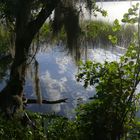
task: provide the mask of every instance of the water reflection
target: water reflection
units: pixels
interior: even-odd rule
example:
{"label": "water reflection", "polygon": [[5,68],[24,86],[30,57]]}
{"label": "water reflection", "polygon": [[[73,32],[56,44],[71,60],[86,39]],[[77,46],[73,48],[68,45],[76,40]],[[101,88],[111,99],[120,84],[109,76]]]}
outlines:
{"label": "water reflection", "polygon": [[0,58],[0,91],[2,89],[3,85],[5,85],[8,79],[8,75],[12,60],[11,55],[7,55]]}
{"label": "water reflection", "polygon": [[[33,63],[33,66],[28,69],[27,80],[25,88],[25,91],[28,98],[33,99],[39,97],[39,100],[44,99],[51,101],[53,100],[57,100],[65,98],[69,98],[68,99],[66,103],[46,105],[42,104],[38,105],[28,105],[28,109],[35,111],[44,112],[54,112],[69,117],[73,117],[74,113],[74,109],[79,103],[87,101],[89,97],[94,96],[92,95],[96,92],[94,88],[90,87],[88,89],[84,89],[81,84],[76,82],[75,76],[77,72],[78,69],[74,59],[76,54],[76,52],[71,58],[71,54],[65,49],[65,45],[59,45],[61,44],[53,45],[43,44],[45,45],[40,45],[40,49],[37,54],[35,60],[36,58],[36,63],[37,64]],[[93,45],[89,46],[86,47],[82,46],[79,48],[80,56],[81,54],[81,59],[85,60],[90,59],[94,61],[102,62],[106,60],[110,61],[114,60],[118,60],[121,54],[122,55],[123,54],[125,50],[118,47],[114,48],[115,47],[102,48],[104,47],[94,47]]]}
{"label": "water reflection", "polygon": [[[100,44],[99,43],[97,47],[92,44],[84,44],[76,48],[71,49],[74,51],[69,52],[64,44],[59,43],[57,44],[40,44],[35,50],[34,45],[31,50],[31,57],[28,63],[32,62],[28,67],[26,77],[26,83],[25,87],[24,92],[27,98],[32,99],[36,99],[39,104],[29,104],[26,108],[33,111],[42,112],[47,112],[52,113],[54,112],[58,114],[64,115],[70,118],[74,118],[74,109],[81,103],[88,101],[90,96],[91,98],[95,94],[95,90],[92,86],[85,90],[82,85],[76,82],[75,76],[78,70],[77,64],[75,62],[79,61],[80,58],[85,61],[89,59],[98,62],[117,60],[118,61],[120,56],[125,52],[125,49],[118,47],[120,46],[113,47],[111,46],[105,47]],[[67,103],[53,104],[41,104],[43,99],[50,101],[58,100],[64,98],[68,98]],[[10,63],[7,63],[6,67],[1,69],[6,72],[5,68],[6,68],[7,69]],[[4,83],[0,83],[0,87],[3,87]],[[4,60],[4,64],[6,64],[5,62]]]}
{"label": "water reflection", "polygon": [[[95,94],[95,90],[92,86],[86,89],[85,90],[81,84],[76,82],[75,76],[78,70],[77,64],[75,62],[79,60],[79,52],[80,54],[80,58],[85,61],[89,59],[98,62],[104,62],[105,60],[109,61],[116,60],[118,61],[120,56],[125,52],[125,49],[118,47],[104,47],[101,45],[99,43],[97,47],[92,44],[84,44],[78,48],[73,48],[73,53],[71,53],[67,50],[65,45],[61,43],[56,44],[45,44],[39,45],[38,50],[32,48],[31,53],[32,55],[29,61],[30,63],[32,59],[32,62],[28,67],[26,75],[26,83],[24,91],[28,99],[36,99],[39,104],[29,104],[26,108],[33,111],[55,113],[59,114],[64,115],[72,119],[74,115],[74,109],[81,103],[88,101],[90,96],[91,97]],[[69,98],[66,103],[54,104],[41,104],[44,99],[49,101],[53,101],[65,98]],[[1,61],[5,64],[0,63],[1,69],[4,73],[4,78],[8,71],[6,70],[10,65],[9,60],[7,64],[6,61]],[[6,82],[0,83],[0,88],[2,88]],[[34,54],[37,52],[36,57]],[[76,52],[78,49],[78,53]],[[3,66],[4,64],[5,68]]]}
{"label": "water reflection", "polygon": [[35,60],[34,65],[34,79],[35,83],[34,81],[34,87],[37,99],[37,103],[41,104],[42,102],[42,97],[41,93],[40,84],[39,71],[39,64],[37,60]]}

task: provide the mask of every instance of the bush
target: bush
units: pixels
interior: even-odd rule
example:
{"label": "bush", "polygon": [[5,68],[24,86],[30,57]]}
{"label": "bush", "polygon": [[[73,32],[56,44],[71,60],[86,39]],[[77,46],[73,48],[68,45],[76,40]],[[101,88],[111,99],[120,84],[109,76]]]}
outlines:
{"label": "bush", "polygon": [[46,117],[45,122],[45,126],[48,126],[46,127],[47,133],[46,131],[47,135],[47,139],[50,140],[79,140],[78,138],[77,127],[75,121],[71,121],[66,118],[58,116],[52,115],[50,115]]}
{"label": "bush", "polygon": [[30,117],[35,121],[35,124],[37,129],[35,129],[32,127],[28,125],[26,125],[24,126],[21,122],[21,118],[17,117],[12,118],[14,119],[8,120],[3,119],[5,118],[0,117],[0,139],[3,140],[20,140],[18,139],[23,140],[46,140],[46,135],[44,133],[44,128],[42,126],[41,121],[42,123],[41,118],[41,116],[35,113],[30,113]]}

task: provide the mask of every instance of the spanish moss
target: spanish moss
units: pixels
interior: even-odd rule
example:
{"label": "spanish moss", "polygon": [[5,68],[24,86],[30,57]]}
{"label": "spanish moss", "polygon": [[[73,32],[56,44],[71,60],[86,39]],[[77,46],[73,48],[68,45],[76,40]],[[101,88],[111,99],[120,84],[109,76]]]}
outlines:
{"label": "spanish moss", "polygon": [[37,98],[37,103],[41,104],[42,102],[42,97],[40,87],[39,73],[39,65],[36,59],[35,61],[34,66],[35,68],[35,72],[34,70],[35,74],[35,79],[34,77],[35,83],[35,91]]}

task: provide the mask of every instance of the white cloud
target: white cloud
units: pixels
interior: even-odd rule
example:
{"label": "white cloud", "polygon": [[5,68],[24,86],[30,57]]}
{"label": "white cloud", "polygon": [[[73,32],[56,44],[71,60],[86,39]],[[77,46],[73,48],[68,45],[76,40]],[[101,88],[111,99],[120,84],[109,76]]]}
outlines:
{"label": "white cloud", "polygon": [[47,70],[45,76],[42,76],[41,79],[45,83],[48,97],[49,97],[49,99],[55,100],[60,99],[62,95],[61,94],[61,93],[66,91],[66,87],[65,89],[66,85],[65,82],[67,82],[67,78],[65,77],[60,78],[62,79],[56,79],[52,78],[49,72]]}
{"label": "white cloud", "polygon": [[65,56],[64,55],[62,59],[62,57],[57,57],[56,60],[56,65],[57,63],[60,70],[59,71],[60,75],[61,74],[66,72],[67,70],[67,66],[70,60],[69,61],[69,57]]}

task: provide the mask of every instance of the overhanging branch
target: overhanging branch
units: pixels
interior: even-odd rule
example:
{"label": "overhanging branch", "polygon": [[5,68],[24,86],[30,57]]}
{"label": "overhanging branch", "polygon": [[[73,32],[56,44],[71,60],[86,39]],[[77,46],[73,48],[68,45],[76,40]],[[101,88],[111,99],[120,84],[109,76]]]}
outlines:
{"label": "overhanging branch", "polygon": [[59,0],[49,0],[44,4],[43,5],[43,6],[36,19],[32,21],[28,24],[27,31],[31,34],[29,35],[34,36],[39,30],[46,20],[52,13],[53,11],[57,6],[57,4],[61,1]]}

